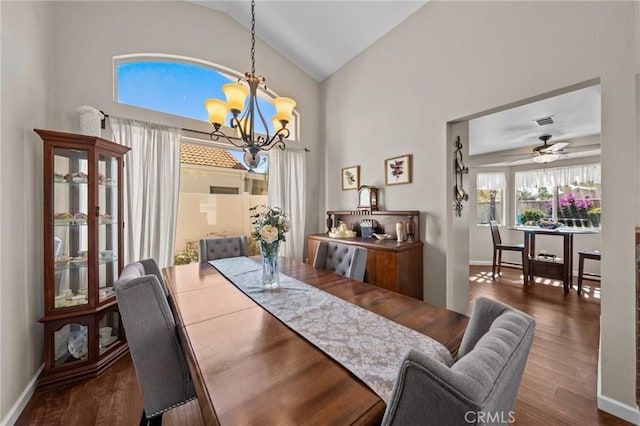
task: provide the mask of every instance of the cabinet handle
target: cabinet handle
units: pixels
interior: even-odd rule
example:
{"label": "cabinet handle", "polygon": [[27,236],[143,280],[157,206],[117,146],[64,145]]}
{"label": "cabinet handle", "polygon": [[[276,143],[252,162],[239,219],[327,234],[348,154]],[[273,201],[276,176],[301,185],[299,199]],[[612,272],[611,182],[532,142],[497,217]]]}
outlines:
{"label": "cabinet handle", "polygon": [[96,206],[95,211],[95,217],[99,217],[100,215],[100,207],[98,206]]}

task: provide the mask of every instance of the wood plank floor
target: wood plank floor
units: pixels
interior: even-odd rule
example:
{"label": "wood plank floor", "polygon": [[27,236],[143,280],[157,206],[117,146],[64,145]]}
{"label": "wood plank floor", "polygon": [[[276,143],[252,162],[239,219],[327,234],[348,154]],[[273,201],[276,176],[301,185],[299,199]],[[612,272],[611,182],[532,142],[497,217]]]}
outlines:
{"label": "wood plank floor", "polygon": [[[597,360],[599,332],[600,296],[599,282],[589,281],[584,282],[582,297],[574,291],[564,297],[561,283],[544,279],[523,289],[519,271],[505,268],[497,281],[490,280],[490,267],[470,267],[469,313],[476,297],[483,296],[499,300],[534,316],[537,322],[534,341],[515,406],[515,424],[522,425],[622,425],[628,423],[598,410],[596,404]],[[142,397],[130,356],[126,356],[99,377],[60,389],[35,392],[16,425],[137,425],[142,408]],[[191,425],[198,426],[203,424],[196,400],[166,413],[163,417],[163,425]]]}

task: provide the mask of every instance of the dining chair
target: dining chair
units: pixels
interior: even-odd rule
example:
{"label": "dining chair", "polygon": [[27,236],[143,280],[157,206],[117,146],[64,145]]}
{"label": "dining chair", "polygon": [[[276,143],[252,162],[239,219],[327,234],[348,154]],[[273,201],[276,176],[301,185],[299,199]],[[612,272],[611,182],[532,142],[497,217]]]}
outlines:
{"label": "dining chair", "polygon": [[[525,249],[524,244],[503,244],[501,238],[498,225],[496,221],[490,221],[490,226],[492,238],[493,246],[492,280],[500,276],[500,269],[502,265],[508,266],[524,268],[525,262]],[[513,262],[502,261],[502,255],[503,251],[515,251],[521,253],[522,263],[521,265]]]}
{"label": "dining chair", "polygon": [[199,240],[199,262],[201,263],[216,259],[245,256],[249,256],[248,240],[246,236],[238,236],[234,237],[225,237]]}
{"label": "dining chair", "polygon": [[364,281],[367,256],[367,248],[333,242],[322,241],[318,243],[313,264],[314,267],[326,270],[359,281]]}
{"label": "dining chair", "polygon": [[601,261],[601,255],[600,251],[594,250],[595,251],[584,250],[578,251],[579,257],[578,283],[577,290],[578,294],[581,294],[583,278],[587,276],[600,279],[600,274],[584,273],[584,263],[585,259]]}
{"label": "dining chair", "polygon": [[128,264],[124,269],[115,284],[116,298],[131,355],[143,395],[143,409],[140,425],[161,425],[163,413],[196,398],[195,391],[184,353],[180,344],[175,321],[167,299],[167,293],[158,266],[152,258]]}
{"label": "dining chair", "polygon": [[418,351],[411,350],[404,358],[382,421],[382,425],[401,425],[424,424],[442,425],[449,424],[504,424],[513,422],[513,408],[534,335],[535,321],[531,316],[496,301],[481,297],[476,299],[474,309],[461,343],[457,361],[450,367]]}

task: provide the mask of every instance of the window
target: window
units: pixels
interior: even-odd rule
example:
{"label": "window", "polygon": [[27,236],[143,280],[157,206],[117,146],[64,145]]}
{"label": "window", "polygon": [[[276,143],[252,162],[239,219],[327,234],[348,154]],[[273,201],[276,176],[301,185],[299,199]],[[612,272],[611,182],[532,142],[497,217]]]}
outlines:
{"label": "window", "polygon": [[[202,121],[208,122],[208,115],[203,102],[209,98],[225,99],[221,89],[224,84],[237,81],[241,73],[195,60],[165,56],[150,57],[142,55],[114,57],[115,87],[115,100],[120,103]],[[275,132],[270,118],[275,115],[275,109],[271,102],[277,95],[270,91],[258,90],[258,104],[271,135]],[[291,133],[289,139],[297,141],[298,113],[294,110],[293,119],[288,127]],[[265,133],[265,128],[260,119],[256,121],[256,132]],[[233,116],[229,112],[226,122]]]}
{"label": "window", "polygon": [[487,224],[491,221],[495,220],[499,224],[504,224],[504,190],[506,187],[505,173],[478,173],[477,178],[477,224]]}
{"label": "window", "polygon": [[517,223],[530,220],[537,217],[561,222],[567,226],[584,227],[600,227],[601,200],[600,164],[587,165],[520,172],[516,172],[515,176],[516,188],[516,211]]}

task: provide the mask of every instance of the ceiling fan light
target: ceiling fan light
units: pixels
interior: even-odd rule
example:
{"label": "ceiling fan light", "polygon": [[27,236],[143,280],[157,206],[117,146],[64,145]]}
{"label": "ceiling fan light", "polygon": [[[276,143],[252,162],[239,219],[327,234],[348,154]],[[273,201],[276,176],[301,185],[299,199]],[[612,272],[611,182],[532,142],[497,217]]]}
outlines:
{"label": "ceiling fan light", "polygon": [[549,163],[557,160],[561,157],[560,156],[559,154],[552,154],[546,153],[541,155],[535,156],[534,155],[533,160],[538,163]]}

